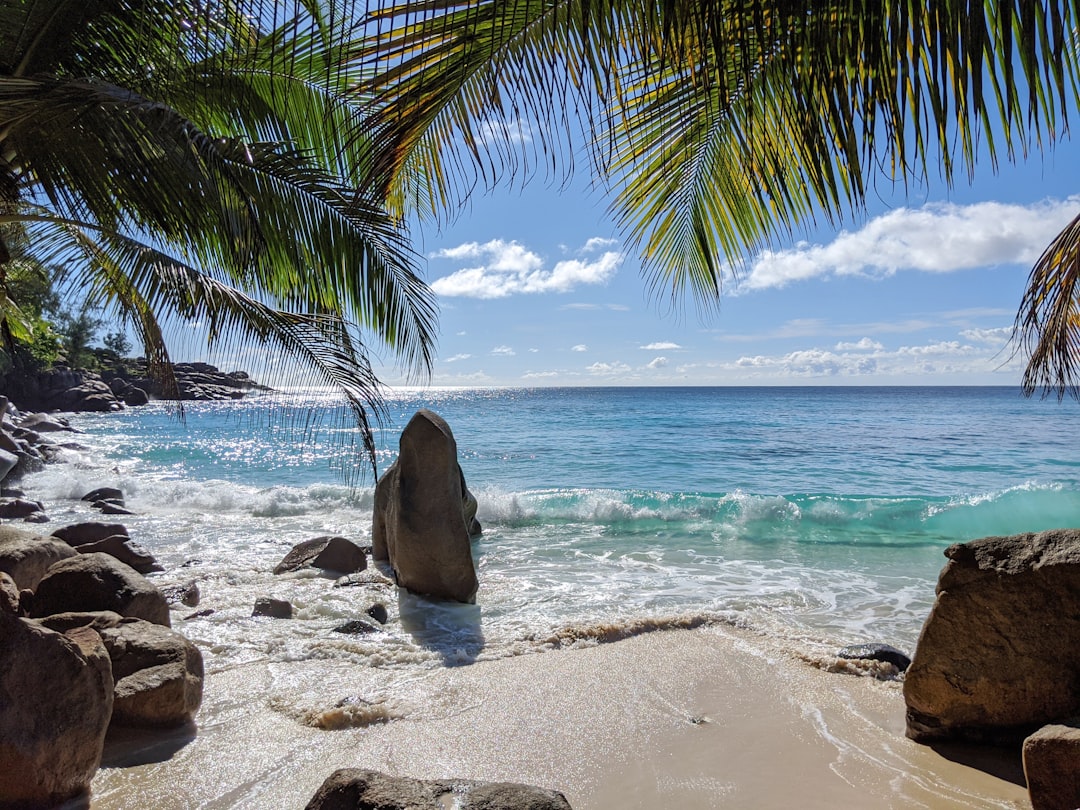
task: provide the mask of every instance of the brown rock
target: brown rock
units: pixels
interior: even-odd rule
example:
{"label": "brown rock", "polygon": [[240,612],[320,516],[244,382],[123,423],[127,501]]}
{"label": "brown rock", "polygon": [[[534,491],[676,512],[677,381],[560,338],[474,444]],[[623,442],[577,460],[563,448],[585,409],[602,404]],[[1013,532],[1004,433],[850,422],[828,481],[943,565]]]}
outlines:
{"label": "brown rock", "polygon": [[478,585],[472,557],[469,530],[463,508],[462,475],[458,464],[456,443],[447,422],[431,411],[421,409],[412,418],[401,435],[398,459],[377,483],[373,519],[373,557],[388,560],[396,574],[398,584],[415,593],[467,603],[474,601]]}
{"label": "brown rock", "polygon": [[78,627],[89,627],[97,631],[105,628],[114,627],[121,623],[124,619],[121,615],[112,611],[89,611],[87,612],[65,612],[34,619],[36,623],[54,631],[63,633]]}
{"label": "brown rock", "polygon": [[113,683],[109,658],[98,634],[88,627],[76,628],[63,635],[27,620],[0,614],[0,705],[0,807],[51,807],[86,793],[100,761],[113,701]]}
{"label": "brown rock", "polygon": [[1016,742],[1040,726],[1080,714],[1080,665],[1075,654],[1080,635],[1080,530],[1058,530],[1007,537],[991,537],[952,546],[945,553],[949,560],[939,577],[936,602],[923,628],[904,683],[908,737],[922,742],[952,738],[994,742]]}
{"label": "brown rock", "polygon": [[178,633],[162,626],[136,619],[126,619],[114,626],[101,628],[99,632],[111,659],[115,688],[112,722],[118,725],[148,727],[169,727],[184,724],[193,718],[201,703],[204,673],[201,653],[195,645]]}
{"label": "brown rock", "polygon": [[261,597],[256,600],[253,610],[252,616],[264,616],[279,619],[291,619],[293,614],[293,607],[289,601],[265,597]]}
{"label": "brown rock", "polygon": [[180,603],[189,607],[196,607],[200,603],[201,597],[200,590],[195,579],[183,584],[163,587],[161,590],[167,601],[171,604]]}
{"label": "brown rock", "polygon": [[364,570],[367,565],[366,556],[359,546],[346,538],[333,536],[324,536],[302,542],[293,547],[290,551],[274,569],[273,574],[280,574],[310,567],[329,570],[347,574]]}
{"label": "brown rock", "polygon": [[1048,725],[1028,737],[1023,743],[1023,757],[1024,771],[1033,810],[1076,810],[1080,805],[1080,724],[1075,722],[1065,725]]}
{"label": "brown rock", "polygon": [[78,554],[54,564],[38,585],[31,603],[31,616],[38,617],[70,611],[88,611],[111,610],[124,616],[131,616],[168,627],[170,623],[168,604],[160,591],[140,574],[110,555],[102,553]]}
{"label": "brown rock", "polygon": [[446,780],[428,781],[389,776],[375,771],[360,769],[340,769],[327,778],[307,805],[305,810],[441,810],[452,805],[463,810],[571,810],[569,803],[561,793],[531,786],[511,783],[487,783],[464,780]]}
{"label": "brown rock", "polygon": [[124,505],[124,497],[123,493],[120,489],[112,487],[100,487],[88,492],[80,500],[88,502],[109,501],[120,505]]}
{"label": "brown rock", "polygon": [[18,616],[20,612],[20,592],[14,580],[7,574],[0,570],[0,614],[6,614],[14,616]]}
{"label": "brown rock", "polygon": [[44,508],[41,502],[28,500],[21,498],[0,498],[0,519],[8,519],[13,520],[26,518],[32,515],[44,512]]}
{"label": "brown rock", "polygon": [[345,576],[336,580],[333,587],[376,586],[390,586],[394,585],[393,580],[387,577],[375,568],[369,568],[362,572]]}
{"label": "brown rock", "polygon": [[77,552],[65,543],[55,539],[33,534],[25,530],[6,526],[0,526],[0,570],[9,574],[20,588],[35,588],[50,566],[59,561],[76,556]]}
{"label": "brown rock", "polygon": [[85,522],[64,527],[52,532],[53,536],[59,538],[69,545],[76,548],[82,545],[100,541],[112,536],[118,535],[128,537],[128,530],[121,524],[107,524],[99,522]]}
{"label": "brown rock", "polygon": [[164,570],[149,551],[125,535],[113,535],[100,540],[81,544],[77,547],[77,551],[82,554],[95,553],[106,553],[124,563],[142,574],[154,572],[159,572]]}

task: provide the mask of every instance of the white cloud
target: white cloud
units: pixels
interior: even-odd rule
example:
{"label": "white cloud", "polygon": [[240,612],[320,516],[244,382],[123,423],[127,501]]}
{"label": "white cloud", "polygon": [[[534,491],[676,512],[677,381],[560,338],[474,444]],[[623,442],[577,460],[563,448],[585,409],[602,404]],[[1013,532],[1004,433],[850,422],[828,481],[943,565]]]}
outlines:
{"label": "white cloud", "polygon": [[553,371],[548,371],[544,372],[528,372],[522,375],[522,379],[540,379],[558,377],[560,373]]}
{"label": "white cloud", "polygon": [[593,237],[586,241],[579,252],[582,254],[590,253],[603,248],[612,247],[619,244],[619,240],[611,238]]}
{"label": "white cloud", "polygon": [[461,353],[452,356],[448,358],[446,358],[445,363],[450,363],[468,359],[472,357],[472,355],[468,353]]}
{"label": "white cloud", "polygon": [[529,122],[519,118],[512,121],[508,120],[502,121],[482,121],[475,128],[474,134],[478,142],[484,145],[499,143],[508,141],[512,143],[525,144],[531,143],[533,138]]}
{"label": "white cloud", "polygon": [[459,270],[432,282],[431,287],[438,295],[492,299],[522,294],[566,293],[580,286],[606,283],[615,273],[623,258],[623,254],[612,251],[605,252],[594,260],[568,259],[557,262],[551,269],[546,269],[542,257],[517,242],[497,239],[484,243],[471,242],[438,251],[431,256],[435,259],[449,259],[457,261],[480,260],[480,265]]}
{"label": "white cloud", "polygon": [[973,342],[997,346],[1001,346],[1008,342],[1012,337],[1013,331],[1013,327],[1000,327],[996,328],[976,328],[964,330],[960,332],[961,337]]}
{"label": "white cloud", "polygon": [[666,367],[670,363],[666,357],[661,356],[657,357],[648,363],[647,366],[650,369],[657,369]]}
{"label": "white cloud", "polygon": [[1076,215],[1080,205],[1080,195],[1063,200],[1050,200],[1027,206],[990,202],[964,206],[948,203],[929,204],[920,209],[901,208],[875,218],[858,231],[845,231],[826,245],[804,243],[783,251],[764,251],[749,261],[749,271],[741,277],[734,292],[783,287],[796,281],[820,277],[855,275],[888,276],[904,269],[943,273],[986,266],[1033,263],[1051,240]]}
{"label": "white cloud", "polygon": [[515,350],[511,347],[504,345],[500,345],[492,349],[490,353],[491,355],[512,357],[516,355]]}
{"label": "white cloud", "polygon": [[631,371],[631,367],[624,363],[618,361],[610,363],[597,362],[587,367],[586,370],[595,375],[607,376],[627,373]]}
{"label": "white cloud", "polygon": [[588,351],[587,345],[583,344],[577,344],[571,348],[571,351],[576,352],[584,352]]}
{"label": "white cloud", "polygon": [[835,351],[863,351],[880,350],[884,348],[882,344],[867,337],[864,337],[856,342],[840,342],[835,345]]}
{"label": "white cloud", "polygon": [[531,353],[538,353],[540,350],[537,348],[529,348],[528,352],[529,351]]}
{"label": "white cloud", "polygon": [[638,348],[651,351],[676,350],[682,348],[682,346],[673,342],[655,342],[649,344],[643,345]]}

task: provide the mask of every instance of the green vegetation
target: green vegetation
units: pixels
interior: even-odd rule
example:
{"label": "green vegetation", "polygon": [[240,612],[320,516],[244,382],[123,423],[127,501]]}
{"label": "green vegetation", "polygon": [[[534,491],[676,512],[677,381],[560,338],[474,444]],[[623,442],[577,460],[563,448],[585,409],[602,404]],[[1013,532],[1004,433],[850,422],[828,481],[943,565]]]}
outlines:
{"label": "green vegetation", "polygon": [[[181,324],[202,324],[211,346],[260,347],[267,358],[290,356],[306,382],[332,385],[346,395],[374,465],[368,408],[379,406],[378,384],[368,359],[368,340],[378,341],[411,372],[429,371],[435,331],[435,307],[402,227],[365,182],[370,144],[361,124],[365,98],[355,90],[361,76],[351,59],[353,3],[201,2],[194,0],[0,0],[0,226],[19,226],[22,249],[6,230],[0,234],[0,328],[11,363],[18,357],[15,341],[33,341],[38,360],[47,361],[46,338],[14,303],[12,290],[23,258],[64,268],[67,282],[86,303],[85,315],[99,311],[128,323],[144,350],[152,373],[175,391],[165,335]],[[77,312],[65,322],[68,349],[80,352],[93,325]]]}

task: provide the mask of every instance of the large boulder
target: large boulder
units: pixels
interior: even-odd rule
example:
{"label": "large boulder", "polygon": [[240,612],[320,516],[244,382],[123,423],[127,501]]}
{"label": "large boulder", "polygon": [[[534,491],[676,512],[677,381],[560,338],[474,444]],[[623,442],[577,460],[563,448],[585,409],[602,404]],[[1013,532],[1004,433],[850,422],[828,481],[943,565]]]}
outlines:
{"label": "large boulder", "polygon": [[951,546],[944,552],[949,561],[939,576],[936,601],[923,627],[904,685],[908,736],[922,743],[949,738],[1015,744],[1036,728],[1080,714],[1080,659],[1076,654],[1080,630],[1080,530],[1055,530],[1004,537],[991,537]]}
{"label": "large boulder", "polygon": [[86,544],[100,541],[112,536],[129,536],[128,530],[120,523],[104,523],[92,521],[62,527],[53,531],[51,535],[58,538],[75,548]]}
{"label": "large boulder", "polygon": [[113,535],[100,540],[82,544],[77,547],[77,552],[82,554],[103,553],[110,555],[142,574],[164,571],[164,569],[147,549],[123,535]]}
{"label": "large boulder", "polygon": [[142,575],[110,555],[102,553],[78,554],[54,564],[39,583],[30,604],[30,616],[37,617],[71,611],[95,611],[110,610],[125,616],[131,616],[168,627],[170,623],[169,608],[164,595]]}
{"label": "large boulder", "polygon": [[448,424],[438,414],[421,409],[413,416],[400,437],[398,459],[379,480],[376,487],[373,522],[373,558],[387,560],[396,573],[398,585],[415,593],[467,603],[474,601],[478,585],[471,549],[469,528],[464,509],[463,477],[458,463],[456,443]]}
{"label": "large boulder", "polygon": [[274,569],[273,574],[280,574],[310,567],[334,571],[343,574],[348,574],[364,570],[367,564],[366,556],[361,548],[351,541],[343,537],[333,536],[323,536],[302,542],[293,547],[290,551]]}
{"label": "large boulder", "polygon": [[26,531],[7,526],[0,526],[0,571],[5,572],[11,576],[20,588],[35,589],[49,567],[61,560],[77,556],[77,552],[67,544],[52,538],[38,536]]}
{"label": "large boulder", "polygon": [[195,645],[183,636],[165,627],[137,619],[125,619],[112,627],[105,627],[98,630],[111,659],[115,688],[112,722],[118,725],[149,727],[168,727],[181,725],[192,720],[202,701],[204,671],[201,653]]}
{"label": "large boulder", "polygon": [[113,704],[113,682],[109,657],[99,635],[89,627],[80,627],[61,634],[0,609],[0,710],[0,807],[51,807],[86,793],[99,765]]}
{"label": "large boulder", "polygon": [[464,810],[572,810],[562,793],[532,786],[512,783],[488,783],[465,780],[447,780],[429,781],[389,776],[375,771],[362,769],[340,769],[329,776],[306,806],[306,810],[440,810],[451,806]]}

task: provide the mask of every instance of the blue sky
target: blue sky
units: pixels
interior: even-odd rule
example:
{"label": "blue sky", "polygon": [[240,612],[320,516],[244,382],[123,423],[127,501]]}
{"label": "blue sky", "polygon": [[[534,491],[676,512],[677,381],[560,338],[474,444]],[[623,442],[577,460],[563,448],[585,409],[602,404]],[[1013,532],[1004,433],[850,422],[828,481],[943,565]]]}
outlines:
{"label": "blue sky", "polygon": [[[703,317],[691,299],[673,311],[666,300],[650,295],[636,254],[622,240],[603,195],[589,189],[585,171],[565,190],[535,180],[522,191],[502,190],[478,197],[449,226],[414,228],[418,248],[427,259],[427,279],[439,297],[441,333],[432,384],[453,386],[630,385],[1019,384],[1022,364],[1011,357],[1008,338],[1029,268],[1054,235],[1080,211],[1080,187],[1075,184],[1076,145],[1065,141],[1050,155],[993,172],[988,165],[978,168],[973,184],[961,179],[951,191],[939,179],[903,194],[883,182],[864,217],[848,218],[841,228],[810,227],[769,252],[747,256],[743,273],[727,282],[719,313]],[[379,374],[390,384],[407,384],[388,356]]]}

